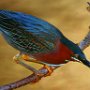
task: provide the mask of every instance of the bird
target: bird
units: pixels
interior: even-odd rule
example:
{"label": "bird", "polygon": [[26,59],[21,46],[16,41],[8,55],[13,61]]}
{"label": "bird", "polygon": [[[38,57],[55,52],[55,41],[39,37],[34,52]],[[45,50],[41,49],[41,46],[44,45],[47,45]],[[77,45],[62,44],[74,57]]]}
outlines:
{"label": "bird", "polygon": [[[37,63],[44,65],[44,67],[48,70],[48,74],[46,75],[50,75],[53,72],[52,67],[56,67],[65,64],[70,61],[76,61],[80,62],[89,67],[90,67],[90,62],[87,60],[85,55],[78,45],[73,42],[66,37],[64,35],[60,30],[53,25],[42,19],[38,18],[35,16],[28,14],[22,13],[24,12],[19,12],[7,10],[0,10],[0,32],[9,45],[10,45],[19,51],[19,54],[15,55],[13,59],[16,60],[17,63],[20,63],[20,59],[21,59],[32,62]],[[35,73],[36,75],[40,75],[40,73],[34,68],[30,66],[29,65],[29,69]],[[27,66],[26,64],[22,64],[23,66]]]}

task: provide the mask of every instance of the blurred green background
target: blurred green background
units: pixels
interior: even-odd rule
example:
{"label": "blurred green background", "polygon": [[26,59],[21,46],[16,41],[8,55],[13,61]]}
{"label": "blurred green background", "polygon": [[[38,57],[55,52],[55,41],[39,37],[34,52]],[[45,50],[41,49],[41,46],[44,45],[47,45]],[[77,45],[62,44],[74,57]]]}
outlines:
{"label": "blurred green background", "polygon": [[[3,0],[1,1],[0,2],[0,9],[4,9],[18,11],[34,15],[47,21],[59,28],[63,33],[64,35],[74,42],[77,43],[81,41],[87,33],[88,31],[88,26],[90,25],[89,20],[90,22],[90,14],[86,9],[86,8],[88,5],[86,4],[87,0]],[[69,63],[54,71],[54,72],[51,76],[44,78],[37,83],[35,84],[29,85],[29,84],[20,88],[16,89],[19,90],[90,90],[90,69],[85,66],[79,63],[71,62]],[[12,59],[12,57],[18,53],[18,51],[8,45],[1,35],[0,36],[0,85],[3,85],[7,83],[13,82],[20,79],[25,77],[31,74],[31,72],[23,67],[15,63]],[[84,51],[88,59],[90,59],[90,47],[89,47]],[[40,66],[35,64],[29,63],[33,66],[40,68]]]}

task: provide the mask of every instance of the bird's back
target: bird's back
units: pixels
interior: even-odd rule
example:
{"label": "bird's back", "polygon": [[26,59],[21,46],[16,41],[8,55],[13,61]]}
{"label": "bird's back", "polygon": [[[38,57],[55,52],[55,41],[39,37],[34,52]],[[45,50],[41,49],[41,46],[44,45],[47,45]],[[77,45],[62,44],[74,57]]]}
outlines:
{"label": "bird's back", "polygon": [[55,49],[56,45],[57,38],[59,41],[63,36],[62,34],[57,28],[45,21],[35,17],[31,15],[28,15],[23,13],[17,12],[8,11],[4,10],[0,10],[0,30],[5,38],[8,42],[11,45],[17,49],[23,52],[32,54],[37,53],[45,53],[50,52]]}

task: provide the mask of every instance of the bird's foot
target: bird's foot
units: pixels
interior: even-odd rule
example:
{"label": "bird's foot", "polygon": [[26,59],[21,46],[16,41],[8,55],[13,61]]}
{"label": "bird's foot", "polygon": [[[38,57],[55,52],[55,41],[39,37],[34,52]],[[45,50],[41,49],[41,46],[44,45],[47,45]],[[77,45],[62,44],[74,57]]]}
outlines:
{"label": "bird's foot", "polygon": [[44,74],[38,70],[31,66],[27,64],[21,60],[18,60],[18,64],[19,64],[31,71],[37,76],[43,76]]}
{"label": "bird's foot", "polygon": [[19,53],[20,54],[15,55],[13,58],[13,60],[17,63],[20,61],[18,60],[22,60],[29,61],[31,59],[29,55],[28,57],[28,55]]}
{"label": "bird's foot", "polygon": [[13,59],[18,65],[19,60],[21,59],[21,55],[19,54],[18,54],[14,56]]}
{"label": "bird's foot", "polygon": [[24,54],[22,54],[21,57],[23,60],[31,62],[39,63],[39,61],[35,61],[37,60],[33,58],[28,55]]}
{"label": "bird's foot", "polygon": [[30,58],[31,57],[25,54],[21,54],[23,55],[21,56],[23,60],[28,61],[29,61]]}
{"label": "bird's foot", "polygon": [[48,71],[48,73],[44,76],[47,77],[45,76],[50,76],[51,75],[53,71],[53,67],[46,65],[44,65],[44,69],[45,67]]}
{"label": "bird's foot", "polygon": [[53,71],[53,67],[46,65],[44,65],[44,68],[47,69],[48,72],[45,76],[44,73],[41,72],[30,66],[29,66],[23,62],[22,61],[22,60],[29,61],[41,64],[44,64],[38,61],[32,60],[31,59],[28,55],[22,54],[17,54],[17,55],[13,57],[13,60],[18,64],[20,64],[30,70],[37,76],[43,76],[43,74],[46,78],[46,76],[50,76]]}

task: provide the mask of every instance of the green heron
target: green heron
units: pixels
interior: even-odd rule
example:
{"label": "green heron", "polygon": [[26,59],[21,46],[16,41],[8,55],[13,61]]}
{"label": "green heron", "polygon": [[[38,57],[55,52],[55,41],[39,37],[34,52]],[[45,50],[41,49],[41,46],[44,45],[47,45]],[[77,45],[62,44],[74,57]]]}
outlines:
{"label": "green heron", "polygon": [[[13,47],[20,51],[20,53],[15,56],[14,55],[14,60],[15,60],[19,63],[20,63],[19,60],[22,59],[26,60],[27,61],[43,64],[47,69],[49,72],[50,74],[52,71],[52,67],[59,66],[66,63],[68,61],[79,61],[86,65],[86,66],[90,67],[90,63],[86,58],[84,54],[77,44],[74,43],[68,39],[61,33],[59,29],[58,29],[54,26],[43,20],[31,15],[26,14],[19,12],[10,11],[4,10],[0,10],[0,31],[4,37],[7,42]],[[38,74],[38,71],[34,68],[30,66],[30,71],[31,69],[34,73]]]}

